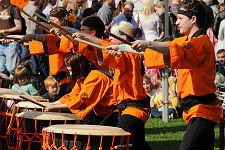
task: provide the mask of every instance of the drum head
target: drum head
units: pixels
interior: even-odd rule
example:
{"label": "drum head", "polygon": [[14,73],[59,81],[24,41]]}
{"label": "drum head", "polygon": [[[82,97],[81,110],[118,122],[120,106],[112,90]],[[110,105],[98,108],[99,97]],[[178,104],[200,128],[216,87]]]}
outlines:
{"label": "drum head", "polygon": [[89,135],[89,134],[93,136],[102,136],[100,135],[107,136],[127,136],[131,134],[127,132],[120,128],[116,127],[107,126],[97,125],[86,125],[78,124],[70,125],[72,124],[67,124],[65,125],[53,125],[43,129],[43,131],[57,133],[69,134],[73,134],[73,136],[76,132],[76,135]]}
{"label": "drum head", "polygon": [[33,111],[29,111],[27,112],[22,112],[18,114],[16,114],[17,117],[22,118],[32,119],[41,120],[49,120],[56,121],[73,120],[83,120],[80,117],[74,114],[70,113],[65,113],[49,112],[43,112]]}
{"label": "drum head", "polygon": [[[34,109],[34,108],[38,109],[42,109],[42,107],[31,102],[27,101],[22,101],[18,103],[14,106],[21,108],[26,108],[27,107],[29,109]],[[49,102],[39,102],[45,105],[49,105],[51,103]]]}

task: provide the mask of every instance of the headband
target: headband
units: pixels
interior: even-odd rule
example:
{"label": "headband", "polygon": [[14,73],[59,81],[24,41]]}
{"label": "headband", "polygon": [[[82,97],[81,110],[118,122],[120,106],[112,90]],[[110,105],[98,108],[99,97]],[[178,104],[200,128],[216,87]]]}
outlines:
{"label": "headband", "polygon": [[60,14],[60,12],[56,14],[50,14],[50,18],[51,17],[61,18],[66,17],[67,14],[65,12],[61,12]]}
{"label": "headband", "polygon": [[191,16],[196,16],[196,14],[192,12],[188,11],[180,10],[178,10],[177,14],[181,14],[186,16],[191,19],[193,17]]}

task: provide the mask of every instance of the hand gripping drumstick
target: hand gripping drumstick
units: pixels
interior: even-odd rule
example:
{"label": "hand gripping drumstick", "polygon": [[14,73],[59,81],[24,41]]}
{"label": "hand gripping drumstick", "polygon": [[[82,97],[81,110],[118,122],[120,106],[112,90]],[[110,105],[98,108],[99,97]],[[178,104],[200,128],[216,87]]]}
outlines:
{"label": "hand gripping drumstick", "polygon": [[[71,32],[67,30],[55,23],[47,19],[36,13],[34,13],[34,15],[40,18],[48,23],[49,23],[61,30],[67,34],[71,36],[72,36],[72,33]],[[79,42],[87,44],[99,49],[102,49],[107,51],[109,49],[105,49],[107,48],[101,46],[88,41],[77,38],[72,38],[75,40]],[[117,52],[117,55],[121,55],[121,52]]]}
{"label": "hand gripping drumstick", "polygon": [[22,95],[19,96],[29,101],[42,107],[47,107],[45,105],[37,101],[30,95],[25,91],[17,84],[14,85],[27,96],[28,97],[26,97]]}

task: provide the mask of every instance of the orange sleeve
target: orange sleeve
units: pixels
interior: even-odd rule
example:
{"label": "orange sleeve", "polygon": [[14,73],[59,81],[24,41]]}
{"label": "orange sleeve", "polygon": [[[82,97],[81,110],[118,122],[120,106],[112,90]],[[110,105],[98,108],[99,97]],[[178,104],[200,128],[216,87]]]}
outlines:
{"label": "orange sleeve", "polygon": [[[101,65],[117,69],[122,70],[120,71],[125,71],[125,65],[126,59],[125,55],[126,55],[125,53],[127,52],[122,53],[121,56],[117,57],[119,56],[113,56],[105,52],[107,51],[103,50],[102,49],[103,59],[100,65]],[[101,45],[104,47],[111,46],[109,45],[113,45],[115,44],[107,40],[100,39],[101,41]]]}
{"label": "orange sleeve", "polygon": [[20,7],[22,9],[28,4],[29,0],[10,0],[10,4]]}
{"label": "orange sleeve", "polygon": [[29,44],[29,50],[31,55],[39,54],[43,54],[44,52],[44,48],[42,42],[37,41],[33,40],[28,42]]}
{"label": "orange sleeve", "polygon": [[109,81],[105,78],[103,78],[101,74],[104,74],[100,72],[95,70],[96,71],[92,71],[85,80],[83,84],[82,88],[78,96],[76,97],[72,97],[72,99],[66,103],[71,112],[76,114],[82,118],[86,118],[84,117],[89,114],[102,99],[103,98],[105,93],[106,93],[107,88],[106,87]]}
{"label": "orange sleeve", "polygon": [[61,40],[58,36],[50,34],[46,34],[45,37],[46,35],[47,43],[47,50],[44,52],[48,54],[46,55],[49,55],[59,53],[59,49]]}
{"label": "orange sleeve", "polygon": [[202,36],[191,38],[190,40],[186,41],[186,36],[184,37],[178,38],[173,41],[168,41],[170,51],[171,67],[171,68],[176,69],[176,68],[183,69],[188,69],[197,68],[207,57],[208,52],[204,51],[207,50],[206,46],[211,46],[208,44],[204,42],[207,41],[206,36],[202,35]]}
{"label": "orange sleeve", "polygon": [[67,53],[73,51],[74,50],[74,46],[72,42],[67,38],[64,36],[61,37],[59,52],[63,53]]}
{"label": "orange sleeve", "polygon": [[146,66],[148,69],[154,69],[152,68],[156,69],[165,68],[164,63],[163,54],[162,54],[150,49],[146,49],[144,53],[144,57]]}

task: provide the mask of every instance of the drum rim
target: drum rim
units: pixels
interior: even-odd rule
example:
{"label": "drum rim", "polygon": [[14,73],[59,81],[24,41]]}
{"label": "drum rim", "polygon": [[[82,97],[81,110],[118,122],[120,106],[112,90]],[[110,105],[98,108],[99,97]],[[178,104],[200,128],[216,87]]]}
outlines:
{"label": "drum rim", "polygon": [[[64,134],[75,135],[83,135],[100,136],[128,136],[132,135],[130,133],[123,130],[122,128],[110,126],[96,125],[77,124],[58,124],[56,125],[52,125],[48,127],[43,128],[42,131],[45,132],[60,134]],[[93,129],[94,127],[98,127],[102,129],[103,130],[92,130],[91,129]],[[110,131],[116,131],[116,133],[110,133]],[[89,132],[86,130],[91,130],[91,131],[91,133]],[[105,131],[104,133],[102,132]],[[119,132],[121,133],[118,133]]]}

